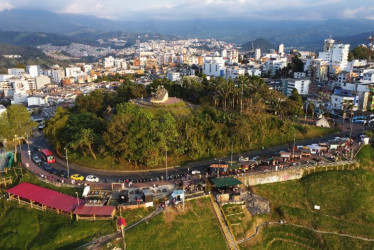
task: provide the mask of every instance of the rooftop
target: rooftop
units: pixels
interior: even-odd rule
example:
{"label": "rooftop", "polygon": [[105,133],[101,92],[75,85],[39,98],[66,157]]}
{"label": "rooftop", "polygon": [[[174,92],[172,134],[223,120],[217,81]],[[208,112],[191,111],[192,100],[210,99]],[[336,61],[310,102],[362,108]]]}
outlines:
{"label": "rooftop", "polygon": [[231,186],[238,185],[243,183],[235,178],[231,177],[225,177],[223,178],[216,178],[211,180],[214,185],[218,188],[226,187]]}

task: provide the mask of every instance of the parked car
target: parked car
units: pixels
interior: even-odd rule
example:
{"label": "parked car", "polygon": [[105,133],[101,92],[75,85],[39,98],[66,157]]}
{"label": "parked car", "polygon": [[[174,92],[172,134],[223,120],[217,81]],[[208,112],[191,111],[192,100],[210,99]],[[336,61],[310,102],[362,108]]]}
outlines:
{"label": "parked car", "polygon": [[78,180],[83,181],[84,180],[84,176],[83,176],[79,174],[73,174],[75,175],[71,175],[70,178],[70,179],[74,180]]}
{"label": "parked car", "polygon": [[32,160],[34,163],[39,164],[42,162],[40,157],[37,155],[33,155]]}
{"label": "parked car", "polygon": [[59,171],[57,169],[53,168],[51,168],[50,173],[54,175],[59,175]]}
{"label": "parked car", "polygon": [[52,169],[52,167],[50,166],[51,165],[46,162],[43,162],[42,167],[45,171],[50,172]]}
{"label": "parked car", "polygon": [[98,177],[94,175],[89,175],[86,177],[86,181],[91,182],[99,182],[99,177]]}
{"label": "parked car", "polygon": [[198,170],[192,170],[191,174],[194,175],[202,173]]}
{"label": "parked car", "polygon": [[59,176],[64,178],[68,178],[68,175],[66,171],[60,170],[58,173]]}

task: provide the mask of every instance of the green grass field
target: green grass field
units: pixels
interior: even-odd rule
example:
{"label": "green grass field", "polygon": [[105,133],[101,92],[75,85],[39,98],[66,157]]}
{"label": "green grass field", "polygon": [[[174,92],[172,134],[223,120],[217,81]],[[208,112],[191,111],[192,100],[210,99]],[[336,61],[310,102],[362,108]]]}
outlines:
{"label": "green grass field", "polygon": [[357,159],[359,160],[363,167],[373,167],[374,165],[374,149],[373,147],[369,145],[364,145],[366,146],[363,146],[359,153],[357,155]]}
{"label": "green grass field", "polygon": [[[316,173],[305,177],[298,181],[270,184],[253,187],[254,192],[270,200],[272,212],[263,219],[267,221],[277,221],[282,220],[286,222],[304,226],[317,230],[340,233],[374,239],[374,172],[370,170],[359,169],[351,171],[332,171]],[[337,249],[354,249],[361,248],[370,249],[374,248],[374,242],[369,242],[333,235],[323,235],[307,229],[298,228],[291,225],[277,225],[262,229],[261,234],[254,239],[241,245],[244,248],[262,249],[268,247],[276,249],[295,249],[309,247],[314,248]],[[314,205],[322,206],[320,210],[313,210]]]}
{"label": "green grass field", "polygon": [[215,249],[227,249],[226,243],[218,221],[208,198],[203,198],[186,203],[185,212],[177,212],[173,209],[157,216],[151,219],[148,223],[144,223],[126,232],[126,243],[128,249]]}
{"label": "green grass field", "polygon": [[115,226],[113,221],[79,221],[71,220],[69,216],[59,215],[50,211],[41,211],[18,205],[16,201],[6,201],[3,197],[0,201],[0,249],[71,249],[81,245],[93,239],[93,238],[115,232]]}

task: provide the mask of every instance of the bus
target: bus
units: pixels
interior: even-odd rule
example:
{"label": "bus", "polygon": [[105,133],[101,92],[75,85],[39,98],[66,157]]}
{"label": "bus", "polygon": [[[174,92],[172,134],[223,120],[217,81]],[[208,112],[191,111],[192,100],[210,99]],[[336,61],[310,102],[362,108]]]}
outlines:
{"label": "bus", "polygon": [[46,162],[50,163],[54,163],[55,162],[55,158],[51,152],[47,149],[43,149],[39,152],[41,152],[41,154]]}

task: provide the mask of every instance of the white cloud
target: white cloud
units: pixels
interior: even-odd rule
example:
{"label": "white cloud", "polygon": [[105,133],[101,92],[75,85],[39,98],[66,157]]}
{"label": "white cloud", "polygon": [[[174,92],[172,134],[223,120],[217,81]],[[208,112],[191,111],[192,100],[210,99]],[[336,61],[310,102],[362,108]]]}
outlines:
{"label": "white cloud", "polygon": [[10,10],[10,9],[14,8],[14,6],[8,2],[4,2],[0,1],[0,11],[6,10]]}
{"label": "white cloud", "polygon": [[278,20],[324,19],[339,18],[373,18],[372,0],[281,0],[176,0],[140,0],[136,1],[132,0],[26,0],[0,0],[0,10],[15,8],[42,8],[46,10],[57,12],[82,14],[93,15],[113,19],[143,19],[151,18],[174,19],[201,19],[206,18],[210,19],[235,18],[252,18]]}

